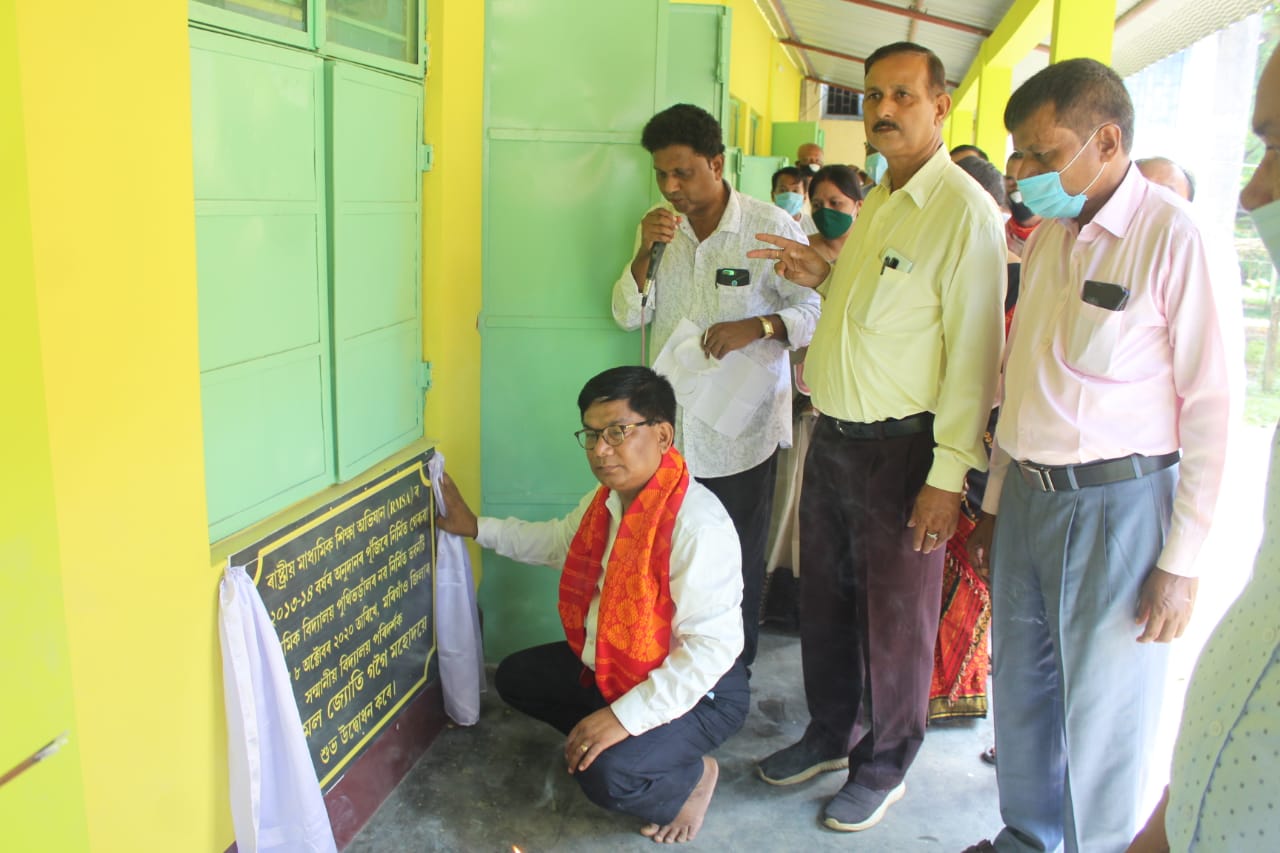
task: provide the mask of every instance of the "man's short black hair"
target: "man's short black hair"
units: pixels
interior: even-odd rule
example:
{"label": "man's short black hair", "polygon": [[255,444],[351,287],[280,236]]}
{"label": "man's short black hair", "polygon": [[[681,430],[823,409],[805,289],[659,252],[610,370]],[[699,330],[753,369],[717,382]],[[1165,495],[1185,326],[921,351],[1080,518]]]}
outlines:
{"label": "man's short black hair", "polygon": [[778,169],[773,175],[771,181],[771,191],[776,193],[779,178],[785,176],[801,182],[802,184],[806,183],[805,178],[800,169],[788,166]]}
{"label": "man's short black hair", "polygon": [[924,56],[927,60],[930,92],[935,95],[946,93],[946,73],[942,62],[934,52],[923,46],[912,42],[902,41],[883,46],[874,51],[864,62],[864,76],[870,73],[874,64],[883,59],[899,54],[910,53]]}
{"label": "man's short black hair", "polygon": [[863,201],[864,195],[856,171],[849,166],[835,164],[821,168],[814,176],[811,187],[824,182],[829,182],[835,185],[842,193],[855,201]]}
{"label": "man's short black hair", "polygon": [[676,413],[676,402],[673,388],[668,380],[648,367],[638,366],[620,366],[605,371],[589,379],[577,397],[581,417],[592,404],[602,402],[625,401],[634,412],[649,421],[657,423],[664,422],[674,424]]}
{"label": "man's short black hair", "polygon": [[992,197],[1000,207],[1005,207],[1007,202],[1003,176],[997,168],[987,160],[976,157],[968,157],[959,161],[955,164],[968,174],[982,186]]}
{"label": "man's short black hair", "polygon": [[1052,64],[1033,75],[1012,94],[1004,113],[1004,124],[1011,133],[1046,103],[1053,105],[1057,124],[1071,129],[1083,144],[1102,124],[1114,123],[1121,129],[1123,150],[1127,152],[1132,148],[1134,128],[1134,112],[1132,102],[1121,78],[1113,69],[1093,59],[1077,58]]}
{"label": "man's short black hair", "polygon": [[960,153],[971,152],[984,161],[989,162],[989,158],[985,151],[975,145],[963,144],[954,147],[950,149],[949,154],[953,156]]}
{"label": "man's short black hair", "polygon": [[725,152],[721,127],[711,114],[699,107],[688,104],[677,104],[653,116],[644,127],[641,141],[644,148],[652,153],[674,145],[686,145],[703,157],[712,158]]}

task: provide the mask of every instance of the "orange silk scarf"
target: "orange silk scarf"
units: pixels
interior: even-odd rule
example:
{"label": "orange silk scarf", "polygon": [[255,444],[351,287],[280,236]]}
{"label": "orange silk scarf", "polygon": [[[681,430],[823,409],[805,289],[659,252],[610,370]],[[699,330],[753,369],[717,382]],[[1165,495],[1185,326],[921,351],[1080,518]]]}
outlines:
{"label": "orange silk scarf", "polygon": [[[623,514],[609,559],[598,610],[595,656],[595,682],[609,703],[628,692],[664,661],[670,651],[671,623],[675,609],[669,586],[671,539],[676,516],[688,489],[689,475],[685,460],[674,447],[665,452],[658,469]],[[571,543],[559,586],[559,611],[569,645],[580,658],[585,644],[587,615],[599,581],[611,518],[606,503],[610,490],[601,485],[588,508]]]}

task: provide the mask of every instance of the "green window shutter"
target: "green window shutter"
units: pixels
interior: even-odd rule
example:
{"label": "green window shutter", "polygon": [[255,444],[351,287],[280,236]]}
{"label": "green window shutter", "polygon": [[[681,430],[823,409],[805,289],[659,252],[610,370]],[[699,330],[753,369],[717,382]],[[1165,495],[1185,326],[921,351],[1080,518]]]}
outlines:
{"label": "green window shutter", "polygon": [[206,479],[211,539],[219,539],[333,482],[329,315],[327,279],[322,60],[295,51],[195,29],[191,30],[193,139],[201,375]]}
{"label": "green window shutter", "polygon": [[419,162],[422,131],[423,87],[421,81],[413,82],[341,62],[327,61],[331,163],[331,239],[334,354],[334,386],[339,480],[346,480],[422,435],[423,397],[419,382],[421,355],[421,175]]}

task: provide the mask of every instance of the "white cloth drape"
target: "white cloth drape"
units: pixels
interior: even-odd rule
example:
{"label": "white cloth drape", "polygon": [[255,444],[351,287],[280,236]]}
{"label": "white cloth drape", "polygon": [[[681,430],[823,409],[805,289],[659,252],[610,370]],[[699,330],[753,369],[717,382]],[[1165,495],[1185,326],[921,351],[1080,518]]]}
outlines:
{"label": "white cloth drape", "polygon": [[[436,597],[437,645],[445,711],[456,724],[468,726],[479,722],[480,694],[485,690],[485,678],[480,627],[470,558],[463,538],[437,529]],[[437,451],[428,462],[429,474],[435,494],[437,511],[444,516],[444,503],[440,485],[445,463],[444,456]]]}
{"label": "white cloth drape", "polygon": [[230,774],[230,800],[239,853],[337,853],[331,827],[305,737],[282,650],[273,624],[253,583],[242,566],[228,566],[221,584],[219,633],[221,638]]}

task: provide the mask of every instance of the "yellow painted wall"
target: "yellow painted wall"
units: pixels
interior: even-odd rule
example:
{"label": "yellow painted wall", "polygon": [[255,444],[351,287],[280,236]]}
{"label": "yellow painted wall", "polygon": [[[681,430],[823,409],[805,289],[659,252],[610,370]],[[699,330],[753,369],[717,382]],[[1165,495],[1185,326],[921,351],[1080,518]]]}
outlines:
{"label": "yellow painted wall", "polygon": [[754,0],[680,0],[686,2],[726,6],[732,10],[729,87],[731,95],[743,102],[739,131],[744,150],[748,150],[750,113],[754,111],[761,116],[761,144],[756,153],[762,155],[769,153],[773,122],[798,120],[802,75],[775,39]]}
{"label": "yellow painted wall", "polygon": [[824,133],[824,163],[829,164],[842,164],[863,167],[865,160],[865,151],[864,144],[866,137],[864,123],[860,120],[827,119],[819,121]]}
{"label": "yellow painted wall", "polygon": [[75,721],[63,601],[62,584],[36,302],[22,102],[20,91],[14,4],[0,2],[0,114],[6,118],[0,122],[0,247],[4,284],[0,292],[0,378],[0,468],[7,481],[0,493],[0,674],[0,721],[0,774],[11,769],[65,730],[69,739],[63,749],[0,789],[0,833],[8,850],[82,851],[87,844],[80,762],[80,730]]}
{"label": "yellow painted wall", "polygon": [[[20,0],[0,5],[0,114],[18,117],[0,127],[0,181],[5,219],[0,239],[6,282],[0,330],[5,412],[0,457],[26,486],[15,509],[7,493],[0,546],[6,569],[30,565],[29,582],[5,599],[24,605],[18,617],[0,619],[0,644],[12,652],[41,649],[40,678],[23,683],[27,691],[48,701],[18,715],[5,704],[5,740],[0,741],[0,771],[41,745],[37,731],[70,729],[71,744],[0,795],[6,842],[25,837],[10,810],[40,818],[41,841],[17,849],[118,851],[222,850],[232,843],[217,631],[216,586],[207,537],[198,361],[188,33],[185,4],[81,5],[73,23],[58,4]],[[436,367],[425,420],[467,493],[478,492],[480,212],[483,5],[442,3],[429,15],[433,65],[427,85],[426,139],[435,144],[436,169],[424,177],[424,354]]]}
{"label": "yellow painted wall", "polygon": [[[423,305],[424,357],[432,363],[432,381],[425,412],[425,434],[437,440],[448,469],[462,491],[480,505],[480,338],[476,324],[481,307],[481,188],[483,139],[484,7],[483,2],[433,4],[428,15],[429,67],[425,95],[425,138],[434,148],[434,169],[424,176],[424,280]],[[479,549],[473,543],[472,564],[479,566]]]}
{"label": "yellow painted wall", "polygon": [[209,577],[198,373],[189,68],[185,4],[78,4],[72,18],[61,4],[20,0],[15,9],[30,205],[30,233],[47,413],[52,485],[89,850],[204,850],[231,839],[227,799],[214,578]]}

